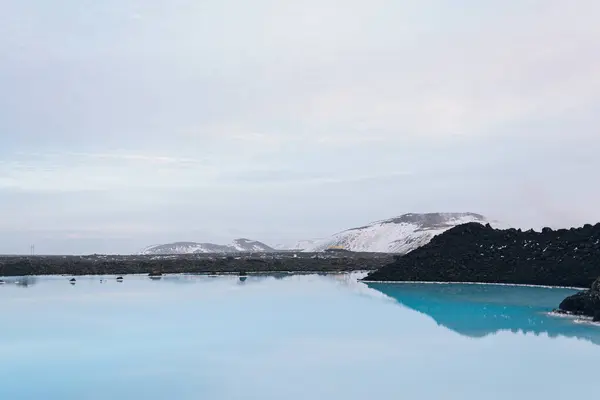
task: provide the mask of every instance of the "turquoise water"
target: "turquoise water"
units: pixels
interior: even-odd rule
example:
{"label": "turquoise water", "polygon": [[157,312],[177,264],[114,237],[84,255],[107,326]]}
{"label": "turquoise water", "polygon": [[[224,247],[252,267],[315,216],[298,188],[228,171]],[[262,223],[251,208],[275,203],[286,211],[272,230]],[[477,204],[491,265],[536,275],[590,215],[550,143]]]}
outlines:
{"label": "turquoise water", "polygon": [[361,284],[349,275],[311,276],[249,277],[243,282],[237,277],[172,276],[158,280],[128,275],[121,284],[109,276],[103,284],[98,277],[80,277],[73,286],[63,277],[40,277],[26,285],[9,282],[0,286],[0,399],[112,399],[293,399],[562,399],[596,394],[600,353],[600,327],[545,315],[573,290],[480,285]]}

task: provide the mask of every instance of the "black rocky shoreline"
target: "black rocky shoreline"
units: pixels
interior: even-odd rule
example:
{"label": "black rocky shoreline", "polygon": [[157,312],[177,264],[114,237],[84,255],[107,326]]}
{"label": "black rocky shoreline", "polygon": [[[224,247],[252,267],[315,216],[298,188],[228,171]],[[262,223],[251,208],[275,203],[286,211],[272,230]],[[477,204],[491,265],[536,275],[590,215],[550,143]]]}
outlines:
{"label": "black rocky shoreline", "polygon": [[0,256],[0,277],[55,275],[77,276],[86,275],[168,274],[188,273],[193,274],[226,274],[292,272],[303,273],[328,273],[362,271],[371,271],[390,263],[394,259],[390,254],[342,252],[338,253],[299,253],[283,252],[281,253],[243,253],[231,255],[213,254],[133,256],[92,255],[88,256]]}
{"label": "black rocky shoreline", "polygon": [[369,274],[364,280],[384,282],[394,281],[421,282],[459,282],[515,284],[588,288],[600,275],[600,224],[589,225],[579,228],[553,230],[546,228],[539,232],[513,229],[501,230],[477,223],[467,223],[453,228],[433,238],[430,243],[403,256],[396,256],[393,262]]}

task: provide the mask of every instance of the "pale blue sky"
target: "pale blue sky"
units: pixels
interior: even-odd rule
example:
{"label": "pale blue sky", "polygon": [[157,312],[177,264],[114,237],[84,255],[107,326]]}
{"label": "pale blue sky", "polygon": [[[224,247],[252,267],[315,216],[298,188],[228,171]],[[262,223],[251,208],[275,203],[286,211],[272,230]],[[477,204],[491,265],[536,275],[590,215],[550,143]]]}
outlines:
{"label": "pale blue sky", "polygon": [[517,227],[568,226],[600,221],[600,189],[597,177],[600,166],[600,2],[593,0],[415,1],[379,0],[235,1],[151,0],[0,0],[0,253],[24,253],[33,242],[40,253],[134,252],[149,244],[181,240],[227,242],[241,235],[274,244],[327,235],[369,221],[420,211],[475,211]]}

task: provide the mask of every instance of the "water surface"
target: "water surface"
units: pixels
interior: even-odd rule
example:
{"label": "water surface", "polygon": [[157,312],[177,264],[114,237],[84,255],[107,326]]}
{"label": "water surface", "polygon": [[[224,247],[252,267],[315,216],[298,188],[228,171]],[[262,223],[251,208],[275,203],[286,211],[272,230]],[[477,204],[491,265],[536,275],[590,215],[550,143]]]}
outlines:
{"label": "water surface", "polygon": [[283,276],[276,277],[249,277],[243,282],[237,277],[173,276],[155,280],[139,276],[126,276],[122,284],[108,276],[103,284],[98,277],[82,277],[72,286],[65,277],[41,277],[27,284],[8,283],[0,287],[0,399],[236,399],[515,399],[559,399],[592,395],[597,391],[600,328],[545,314],[573,290],[501,286],[401,284],[361,284],[348,275],[320,276]]}

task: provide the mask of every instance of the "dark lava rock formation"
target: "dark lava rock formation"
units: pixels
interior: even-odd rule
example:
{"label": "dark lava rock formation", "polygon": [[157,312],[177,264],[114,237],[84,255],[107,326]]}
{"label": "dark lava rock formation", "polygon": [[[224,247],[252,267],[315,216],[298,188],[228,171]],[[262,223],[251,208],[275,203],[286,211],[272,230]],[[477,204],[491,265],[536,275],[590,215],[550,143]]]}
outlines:
{"label": "dark lava rock formation", "polygon": [[560,305],[558,312],[562,312],[574,315],[579,315],[592,317],[594,322],[600,322],[600,277],[592,284],[591,290],[583,291],[566,298]]}
{"label": "dark lava rock formation", "polygon": [[468,223],[451,229],[433,238],[431,242],[403,256],[397,256],[393,262],[367,276],[364,281],[418,281],[507,283],[558,286],[589,287],[600,274],[600,224],[588,225],[578,228],[555,230],[544,228],[542,232],[528,231],[524,232],[515,229],[499,230],[476,223]]}
{"label": "dark lava rock formation", "polygon": [[240,274],[262,272],[322,272],[327,273],[377,269],[393,261],[392,255],[377,253],[363,253],[325,254],[281,252],[283,253],[248,253],[235,256],[218,254],[162,255],[136,255],[122,256],[106,255],[72,256],[0,256],[0,277],[12,276],[51,275],[106,275],[151,274],[156,275],[178,273]]}

